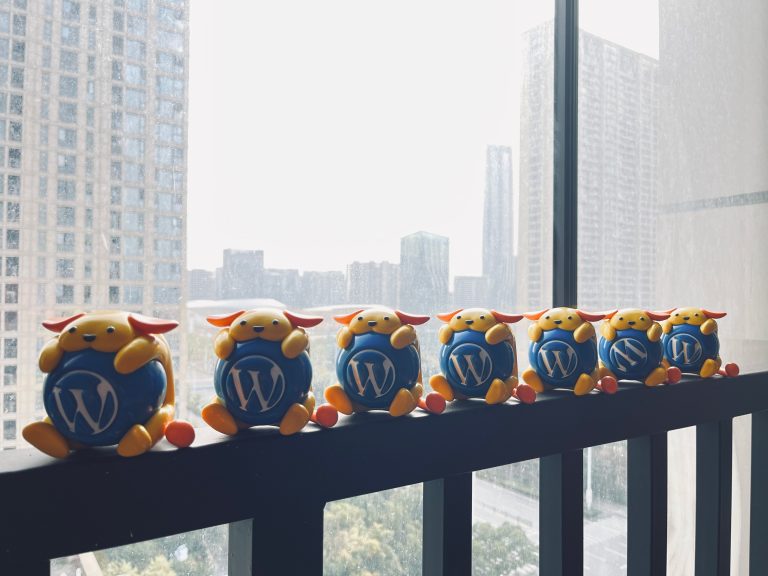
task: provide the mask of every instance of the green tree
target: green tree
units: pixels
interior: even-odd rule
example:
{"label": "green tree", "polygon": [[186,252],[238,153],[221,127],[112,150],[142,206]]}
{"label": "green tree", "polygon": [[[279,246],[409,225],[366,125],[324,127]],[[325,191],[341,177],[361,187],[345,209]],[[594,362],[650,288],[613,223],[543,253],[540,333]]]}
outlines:
{"label": "green tree", "polygon": [[474,523],[473,528],[473,576],[502,576],[514,574],[518,570],[530,566],[536,566],[538,562],[538,555],[537,546],[529,540],[523,530],[518,526],[506,522],[495,528],[487,523]]}

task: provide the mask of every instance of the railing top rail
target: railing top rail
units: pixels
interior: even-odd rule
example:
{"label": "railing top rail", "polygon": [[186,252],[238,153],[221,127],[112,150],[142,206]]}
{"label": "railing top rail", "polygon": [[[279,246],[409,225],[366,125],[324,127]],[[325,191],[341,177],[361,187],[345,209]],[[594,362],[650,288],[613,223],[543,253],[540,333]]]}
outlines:
{"label": "railing top rail", "polygon": [[676,385],[648,389],[641,385],[624,385],[616,395],[595,394],[578,398],[568,391],[545,392],[533,405],[486,406],[483,402],[456,402],[439,417],[423,413],[395,419],[384,413],[346,417],[332,430],[309,428],[294,436],[282,437],[273,429],[250,429],[232,440],[202,429],[195,445],[187,450],[159,449],[136,459],[121,459],[110,450],[77,454],[66,461],[55,461],[30,449],[0,454],[0,492],[7,495],[0,510],[0,567],[4,556],[54,557],[135,542],[248,518],[266,517],[279,512],[286,504],[314,506],[339,499],[582,448],[768,410],[768,371],[731,378],[687,379]]}

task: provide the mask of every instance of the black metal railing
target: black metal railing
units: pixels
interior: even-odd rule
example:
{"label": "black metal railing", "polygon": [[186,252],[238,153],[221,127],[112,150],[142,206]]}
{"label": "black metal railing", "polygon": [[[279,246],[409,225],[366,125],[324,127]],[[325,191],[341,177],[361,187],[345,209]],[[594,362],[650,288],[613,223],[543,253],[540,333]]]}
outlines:
{"label": "black metal railing", "polygon": [[[330,431],[312,427],[286,438],[273,429],[253,429],[231,439],[202,429],[194,446],[184,450],[158,450],[134,459],[124,459],[107,450],[76,454],[67,461],[55,461],[31,449],[0,453],[0,575],[49,575],[49,559],[229,523],[229,574],[321,574],[323,567],[323,509],[327,502],[424,481],[423,574],[471,574],[472,471],[541,457],[540,490],[541,575],[579,574],[583,571],[582,448],[628,439],[628,575],[660,575],[666,572],[667,464],[667,431],[697,425],[696,522],[696,574],[728,574],[730,565],[731,469],[732,417],[753,413],[750,573],[768,574],[768,495],[762,487],[768,485],[768,371],[731,378],[690,379],[674,385],[651,388],[627,385],[614,395],[596,394],[578,398],[568,391],[544,392],[533,405],[509,404],[490,407],[481,402],[455,402],[441,415],[416,414],[396,419],[385,413],[348,416]],[[543,554],[545,541],[561,549],[554,559]],[[575,487],[560,482],[564,470],[578,479]]]}

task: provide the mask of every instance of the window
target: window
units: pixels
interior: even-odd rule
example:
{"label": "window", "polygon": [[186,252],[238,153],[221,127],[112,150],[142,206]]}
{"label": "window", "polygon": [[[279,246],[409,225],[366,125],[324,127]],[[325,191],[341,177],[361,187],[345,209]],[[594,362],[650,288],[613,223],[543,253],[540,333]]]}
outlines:
{"label": "window", "polygon": [[70,206],[59,206],[57,209],[57,226],[74,227],[75,225],[75,208]]}
{"label": "window", "polygon": [[130,281],[143,281],[143,263],[140,261],[130,260],[125,262],[124,269],[125,280]]}
{"label": "window", "polygon": [[73,252],[75,248],[75,234],[70,232],[59,232],[56,234],[57,244],[57,252],[64,253],[69,252]]}
{"label": "window", "polygon": [[62,49],[60,53],[60,67],[61,71],[68,72],[72,72],[77,73],[79,69],[78,53],[67,50]]}
{"label": "window", "polygon": [[[21,168],[21,150],[16,148],[8,148],[8,166],[11,168]],[[11,193],[10,190],[10,184],[9,187],[9,193]],[[9,180],[10,182],[10,175]]]}
{"label": "window", "polygon": [[62,5],[62,18],[65,20],[80,21],[80,3],[72,0],[63,0]]}
{"label": "window", "polygon": [[123,238],[124,242],[124,255],[130,257],[134,257],[143,256],[144,250],[144,245],[143,238],[139,237],[127,236]]}
{"label": "window", "polygon": [[127,20],[127,33],[136,36],[145,36],[147,28],[147,23],[145,18],[129,14]]}
{"label": "window", "polygon": [[16,411],[16,393],[4,393],[3,396],[3,414],[14,414]]}
{"label": "window", "polygon": [[69,155],[59,154],[57,162],[58,162],[58,172],[61,174],[74,174],[76,170],[76,157],[73,155]]}
{"label": "window", "polygon": [[16,440],[16,420],[5,420],[3,423],[3,436],[4,440]]}
{"label": "window", "polygon": [[6,311],[4,314],[4,329],[7,331],[16,331],[18,328],[18,311]]}
{"label": "window", "polygon": [[61,41],[63,45],[70,46],[75,46],[75,47],[79,45],[79,27],[66,25],[62,25],[61,30]]}
{"label": "window", "polygon": [[26,16],[18,14],[14,14],[13,19],[13,35],[26,36]]}
{"label": "window", "polygon": [[70,285],[56,285],[56,304],[74,304],[74,286]]}
{"label": "window", "polygon": [[[126,57],[135,60],[139,60],[144,61],[146,58],[146,43],[142,41],[130,39],[126,39]],[[145,83],[144,79],[141,83]]]}
{"label": "window", "polygon": [[131,133],[143,133],[145,130],[145,117],[141,115],[126,113],[125,118],[125,131]]}
{"label": "window", "polygon": [[13,44],[12,55],[12,59],[16,62],[24,63],[25,59],[25,43],[20,41],[14,41]]}
{"label": "window", "polygon": [[56,276],[59,278],[73,278],[74,276],[75,263],[74,259],[56,259]]}
{"label": "window", "polygon": [[123,303],[129,305],[138,305],[143,303],[143,287],[139,286],[125,286],[123,290]]}
{"label": "window", "polygon": [[72,98],[76,98],[78,94],[78,85],[77,78],[71,77],[61,76],[59,79],[59,95],[62,97]]}
{"label": "window", "polygon": [[5,365],[3,371],[3,386],[12,386],[16,385],[17,381],[17,367],[14,365]]}
{"label": "window", "polygon": [[125,103],[126,107],[137,110],[145,109],[146,105],[146,93],[144,90],[132,89],[125,89]]}
{"label": "window", "polygon": [[58,133],[58,146],[66,148],[76,148],[77,140],[77,132],[75,129],[63,128],[59,128]]}
{"label": "window", "polygon": [[144,207],[144,189],[129,187],[125,187],[125,207]]}
{"label": "window", "polygon": [[23,95],[11,94],[10,97],[10,102],[9,113],[16,115],[23,115]]}
{"label": "window", "polygon": [[183,57],[162,52],[158,52],[156,56],[156,63],[159,70],[169,74],[184,74],[184,61]]}
{"label": "window", "polygon": [[75,123],[77,120],[77,104],[73,103],[61,102],[59,104],[59,121],[67,123]]}
{"label": "window", "polygon": [[57,199],[60,200],[70,201],[75,200],[76,196],[76,185],[74,181],[70,180],[58,180],[57,185]]}
{"label": "window", "polygon": [[20,231],[16,229],[7,229],[6,232],[5,244],[5,248],[9,250],[18,250],[20,246]]}
{"label": "window", "polygon": [[4,338],[3,341],[3,357],[7,359],[13,359],[17,357],[17,338]]}

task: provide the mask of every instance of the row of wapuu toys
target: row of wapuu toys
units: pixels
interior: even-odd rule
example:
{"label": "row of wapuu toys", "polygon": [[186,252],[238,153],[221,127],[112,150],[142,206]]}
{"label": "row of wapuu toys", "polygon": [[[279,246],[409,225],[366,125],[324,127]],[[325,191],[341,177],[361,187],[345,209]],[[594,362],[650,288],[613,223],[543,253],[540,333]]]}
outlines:
{"label": "row of wapuu toys", "polygon": [[[377,307],[333,318],[342,325],[337,336],[336,383],[325,390],[327,404],[317,407],[311,386],[312,374],[307,330],[324,319],[268,308],[208,317],[208,322],[220,329],[212,345],[218,359],[214,374],[215,398],[202,409],[202,419],[214,429],[229,436],[256,425],[275,425],[284,436],[296,433],[311,421],[328,429],[336,424],[338,415],[384,409],[394,416],[403,416],[418,408],[439,415],[450,400],[479,398],[492,405],[514,398],[525,405],[535,401],[537,394],[552,388],[570,389],[579,396],[597,389],[608,394],[617,391],[618,381],[639,381],[648,386],[678,382],[683,374],[736,376],[739,368],[733,363],[721,368],[716,320],[726,314],[697,308],[680,308],[663,312],[627,309],[595,314],[565,307],[524,314],[508,314],[480,308],[461,309],[437,316],[444,322],[439,331],[441,372],[428,381],[435,392],[425,394],[422,379],[420,352],[415,326],[426,323],[430,317]],[[29,443],[51,456],[64,458],[74,449],[115,445],[119,454],[132,457],[149,451],[164,436],[177,447],[190,446],[196,433],[189,423],[174,419],[175,401],[171,353],[163,334],[177,327],[177,321],[151,318],[131,313],[110,311],[76,315],[42,324],[57,334],[43,346],[38,365],[46,377],[42,396],[48,417],[25,427],[22,434]],[[518,377],[518,358],[514,336],[508,324],[529,318],[529,367]],[[602,319],[599,343],[593,323]]]}

